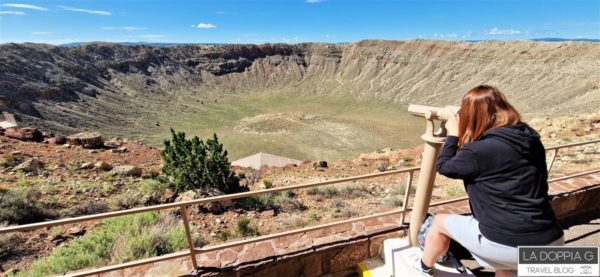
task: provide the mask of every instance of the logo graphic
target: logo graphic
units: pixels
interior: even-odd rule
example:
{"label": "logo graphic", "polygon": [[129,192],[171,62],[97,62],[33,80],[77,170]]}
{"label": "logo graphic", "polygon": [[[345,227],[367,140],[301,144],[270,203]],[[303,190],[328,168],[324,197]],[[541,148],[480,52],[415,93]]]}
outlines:
{"label": "logo graphic", "polygon": [[519,255],[518,276],[537,276],[541,277],[562,276],[600,276],[600,266],[599,261],[600,247],[582,246],[578,247],[568,246],[556,246],[552,247],[538,246],[518,246]]}

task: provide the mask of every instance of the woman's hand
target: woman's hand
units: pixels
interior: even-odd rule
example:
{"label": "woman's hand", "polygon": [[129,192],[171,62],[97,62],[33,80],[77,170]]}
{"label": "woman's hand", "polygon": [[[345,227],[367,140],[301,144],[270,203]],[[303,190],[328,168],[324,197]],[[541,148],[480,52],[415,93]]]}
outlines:
{"label": "woman's hand", "polygon": [[458,114],[455,115],[449,118],[445,125],[445,127],[447,131],[447,135],[450,136],[458,136],[458,123],[459,121]]}

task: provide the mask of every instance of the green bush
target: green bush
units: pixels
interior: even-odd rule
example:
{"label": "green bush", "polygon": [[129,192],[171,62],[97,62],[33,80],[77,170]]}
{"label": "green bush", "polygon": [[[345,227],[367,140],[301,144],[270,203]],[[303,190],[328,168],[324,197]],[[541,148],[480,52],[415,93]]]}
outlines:
{"label": "green bush", "polygon": [[303,210],[307,209],[302,201],[295,197],[295,194],[291,193],[270,193],[268,194],[264,194],[252,197],[247,197],[236,201],[236,205],[244,209],[264,210],[275,209],[273,210],[292,212],[290,211]]}
{"label": "green bush", "polygon": [[273,182],[269,180],[264,180],[263,182],[265,189],[268,189],[273,188]]}
{"label": "green bush", "polygon": [[325,196],[330,197],[336,196],[339,192],[337,188],[333,186],[327,186],[326,188],[325,186],[321,192],[321,194]]}
{"label": "green bush", "polygon": [[[19,276],[44,276],[52,274],[63,274],[67,272],[84,268],[126,262],[161,255],[178,251],[187,247],[186,235],[183,226],[176,221],[173,216],[167,213],[150,212],[146,213],[105,220],[101,226],[81,237],[72,240],[63,247],[57,248],[47,257],[33,263],[29,272],[16,274]],[[203,246],[205,243],[194,235],[196,246]]]}
{"label": "green bush", "polygon": [[229,231],[228,230],[224,230],[224,231],[218,233],[218,238],[224,242],[228,240],[233,237],[233,234]]}
{"label": "green bush", "polygon": [[9,156],[4,156],[0,162],[0,167],[2,168],[11,167],[17,165],[18,161],[15,157],[8,155]]}
{"label": "green bush", "polygon": [[196,136],[191,139],[186,139],[184,131],[176,133],[171,128],[172,140],[164,140],[164,148],[161,152],[161,156],[164,162],[162,170],[166,174],[173,177],[173,191],[177,192],[186,191],[192,189],[202,189],[215,188],[227,193],[233,193],[247,190],[247,188],[241,186],[238,178],[230,168],[230,163],[227,156],[227,151],[223,149],[223,145],[219,142],[216,133],[212,139],[208,139],[205,143]]}
{"label": "green bush", "polygon": [[306,190],[307,195],[317,195],[319,192],[319,188],[317,187],[313,187]]}
{"label": "green bush", "polygon": [[13,189],[7,190],[0,190],[0,222],[6,222],[12,224],[23,224],[43,221],[50,218],[55,218],[57,215],[55,211],[45,206],[41,200],[41,194],[37,188],[29,186],[20,186]]}
{"label": "green bush", "polygon": [[109,205],[112,210],[119,210],[128,209],[140,206],[144,203],[142,203],[143,200],[140,194],[129,191],[126,191],[109,199]]}
{"label": "green bush", "polygon": [[237,225],[237,230],[240,235],[245,236],[256,236],[261,235],[256,227],[252,227],[250,226],[251,220],[248,218],[242,218],[238,220]]}
{"label": "green bush", "polygon": [[148,196],[156,194],[163,194],[169,186],[168,182],[163,182],[162,180],[158,179],[147,179],[143,181],[142,181],[139,186],[139,190],[142,195]]}

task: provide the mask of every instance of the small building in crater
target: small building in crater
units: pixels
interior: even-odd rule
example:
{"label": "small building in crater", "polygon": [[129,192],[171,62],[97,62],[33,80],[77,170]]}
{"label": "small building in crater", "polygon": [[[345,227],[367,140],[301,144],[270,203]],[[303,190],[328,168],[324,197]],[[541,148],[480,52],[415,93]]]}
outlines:
{"label": "small building in crater", "polygon": [[262,166],[275,167],[284,167],[290,165],[300,166],[304,161],[289,158],[270,154],[266,153],[259,152],[259,153],[246,157],[237,160],[232,162],[232,166],[238,166],[244,168],[250,167],[256,170],[260,170]]}
{"label": "small building in crater", "polygon": [[16,122],[16,120],[13,114],[6,112],[2,112],[0,115],[0,128],[6,129],[16,127],[18,126]]}

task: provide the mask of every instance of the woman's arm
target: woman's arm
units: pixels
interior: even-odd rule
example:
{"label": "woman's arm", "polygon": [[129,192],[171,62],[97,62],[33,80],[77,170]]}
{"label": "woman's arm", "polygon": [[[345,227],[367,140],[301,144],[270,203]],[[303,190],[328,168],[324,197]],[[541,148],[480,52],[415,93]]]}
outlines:
{"label": "woman's arm", "polygon": [[450,178],[457,179],[473,179],[479,175],[478,163],[474,152],[467,147],[463,147],[457,154],[458,144],[458,138],[455,136],[448,136],[438,159],[436,168],[439,173]]}

